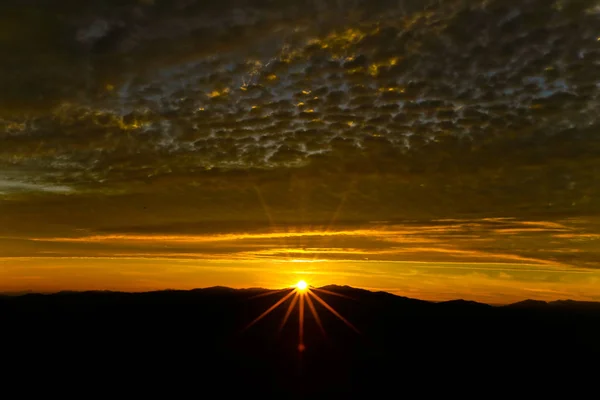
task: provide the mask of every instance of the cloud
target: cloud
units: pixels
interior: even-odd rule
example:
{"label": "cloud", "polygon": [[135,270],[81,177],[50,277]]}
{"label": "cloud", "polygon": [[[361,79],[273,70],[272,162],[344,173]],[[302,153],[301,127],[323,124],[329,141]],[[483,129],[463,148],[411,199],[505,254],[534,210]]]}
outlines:
{"label": "cloud", "polygon": [[68,193],[72,191],[72,189],[66,186],[56,186],[44,184],[39,184],[27,182],[23,182],[12,180],[8,180],[0,179],[0,194],[5,194],[17,192],[38,192],[61,193]]}
{"label": "cloud", "polygon": [[[516,5],[498,1],[476,3],[466,7],[457,1],[429,7],[426,3],[408,2],[375,5],[363,1],[305,5],[301,8],[282,2],[225,8],[192,2],[168,5],[127,2],[118,8],[82,5],[74,9],[41,8],[52,22],[36,35],[48,35],[47,52],[39,53],[32,40],[20,39],[29,46],[22,54],[25,67],[4,77],[6,85],[37,78],[38,91],[47,92],[43,100],[29,99],[30,104],[40,103],[36,118],[19,117],[19,112],[11,112],[5,126],[24,126],[20,134],[9,136],[5,153],[0,155],[5,162],[19,155],[21,165],[30,162],[47,169],[53,157],[64,157],[72,168],[56,168],[65,178],[81,184],[90,181],[116,182],[117,176],[106,171],[108,164],[122,174],[136,174],[134,166],[143,166],[153,176],[179,173],[193,165],[202,168],[255,168],[302,167],[313,159],[304,146],[318,146],[327,155],[331,139],[343,137],[361,145],[375,135],[389,143],[390,157],[414,164],[412,158],[431,157],[430,166],[449,158],[456,162],[462,156],[445,136],[457,137],[469,150],[467,160],[493,169],[498,148],[518,149],[532,139],[538,148],[507,153],[518,166],[538,159],[555,163],[557,168],[569,169],[550,141],[562,141],[560,153],[592,155],[598,144],[587,130],[597,122],[592,112],[598,96],[592,65],[599,46],[592,32],[598,17],[576,7],[553,10],[542,0]],[[298,133],[310,130],[322,141],[298,141]],[[57,33],[71,34],[72,46],[68,54]],[[320,9],[318,25],[308,22],[309,10]],[[18,103],[9,90],[3,95],[6,103]],[[286,148],[288,140],[295,140],[300,149]],[[250,117],[254,110],[265,110],[262,118]],[[569,138],[574,128],[582,138],[575,141]],[[35,58],[51,55],[53,62],[42,62]],[[335,18],[340,12],[361,17]],[[24,13],[20,18],[27,22],[35,16]],[[162,155],[154,161],[147,159],[156,152]],[[337,106],[337,112],[329,113],[327,105]],[[132,161],[118,163],[125,153]],[[81,93],[76,96],[63,96],[59,92]],[[540,13],[551,18],[542,23]],[[392,125],[399,118],[404,125]],[[566,50],[579,49],[578,55]]]}
{"label": "cloud", "polygon": [[367,229],[364,224],[331,227],[285,226],[267,228],[258,226],[247,226],[244,233],[241,226],[222,226],[220,232],[206,230],[200,234],[201,228],[193,225],[124,227],[114,230],[119,232],[90,234],[86,232],[66,237],[22,237],[12,249],[22,247],[14,256],[30,254],[64,256],[71,254],[124,257],[163,257],[177,259],[219,260],[223,259],[247,261],[262,260],[279,260],[372,261],[406,261],[431,263],[458,262],[488,264],[500,263],[527,266],[543,266],[560,271],[598,269],[600,265],[594,261],[598,251],[589,248],[588,242],[572,239],[587,236],[581,230],[567,223],[490,218],[474,220],[445,220],[422,222],[373,223]]}

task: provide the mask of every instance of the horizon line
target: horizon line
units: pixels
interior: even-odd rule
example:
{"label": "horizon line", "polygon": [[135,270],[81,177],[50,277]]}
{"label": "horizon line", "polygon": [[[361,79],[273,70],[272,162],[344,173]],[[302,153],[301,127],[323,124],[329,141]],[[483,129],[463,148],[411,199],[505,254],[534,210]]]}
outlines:
{"label": "horizon line", "polygon": [[[142,294],[168,292],[191,292],[201,290],[218,289],[227,289],[238,292],[241,291],[254,290],[278,292],[279,291],[294,290],[294,285],[282,288],[275,288],[271,289],[262,287],[252,287],[236,288],[220,285],[193,288],[191,289],[181,289],[171,288],[151,290],[137,291],[112,290],[108,289],[74,290],[62,290],[45,292],[41,291],[25,290],[9,292],[0,292],[0,297],[19,297],[29,295],[54,295],[64,293],[76,294],[91,293],[106,293],[139,295]],[[446,300],[430,300],[422,299],[400,295],[383,290],[379,290],[375,288],[363,288],[346,285],[329,284],[318,287],[310,285],[308,286],[316,289],[329,288],[327,287],[347,288],[355,290],[365,291],[371,293],[384,293],[395,297],[435,304],[454,302],[460,301],[498,307],[508,306],[525,302],[532,302],[550,304],[558,302],[591,303],[600,305],[600,301],[563,299],[558,299],[550,301],[525,298],[519,301],[506,303],[489,303],[461,298]]]}

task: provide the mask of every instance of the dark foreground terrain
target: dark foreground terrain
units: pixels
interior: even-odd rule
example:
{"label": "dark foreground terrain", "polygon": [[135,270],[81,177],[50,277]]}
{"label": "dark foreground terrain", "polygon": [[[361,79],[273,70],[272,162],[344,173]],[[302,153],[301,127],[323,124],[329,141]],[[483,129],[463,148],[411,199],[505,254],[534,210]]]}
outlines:
{"label": "dark foreground terrain", "polygon": [[236,290],[224,288],[132,294],[109,292],[65,293],[0,297],[2,389],[16,386],[21,397],[37,394],[86,397],[144,397],[153,396],[212,398],[248,397],[315,398],[430,397],[434,395],[473,395],[483,398],[495,398],[501,394],[519,398],[525,395],[564,394],[576,399],[596,384],[600,370],[600,304],[564,301],[549,303],[531,301],[499,307],[464,301],[433,303],[345,287],[330,286],[325,289],[348,297],[322,292],[315,292],[350,322],[360,333],[354,331],[317,301],[313,301],[325,331],[323,335],[306,302],[304,309],[304,351],[299,353],[299,313],[297,304],[283,330],[278,331],[291,298],[249,329],[244,327],[290,291],[282,291],[265,296],[256,296],[267,291],[260,289]]}

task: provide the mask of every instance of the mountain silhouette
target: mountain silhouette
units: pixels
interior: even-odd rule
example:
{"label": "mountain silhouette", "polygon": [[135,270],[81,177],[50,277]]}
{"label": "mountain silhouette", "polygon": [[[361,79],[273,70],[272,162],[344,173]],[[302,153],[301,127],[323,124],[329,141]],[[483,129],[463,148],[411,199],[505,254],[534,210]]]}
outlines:
{"label": "mountain silhouette", "polygon": [[511,380],[502,384],[506,388],[521,385],[543,391],[532,376],[559,376],[562,383],[581,379],[585,363],[600,355],[600,308],[598,303],[526,301],[506,306],[494,306],[465,300],[431,302],[343,286],[330,285],[311,289],[346,321],[342,320],[316,299],[311,300],[319,319],[312,314],[308,301],[304,306],[303,337],[304,351],[299,351],[299,313],[297,303],[284,328],[280,328],[292,297],[250,327],[251,322],[293,290],[211,288],[133,293],[98,291],[0,296],[1,340],[5,347],[3,363],[11,366],[11,371],[26,371],[27,378],[70,387],[73,381],[90,388],[130,388],[136,393],[152,393],[154,385],[164,384],[171,388],[202,388],[226,397],[259,393],[264,396],[350,398],[364,398],[393,391],[407,394],[435,390],[450,393],[452,385],[463,382],[461,393],[484,384],[498,384],[497,377],[510,371]]}
{"label": "mountain silhouette", "polygon": [[525,300],[507,305],[506,307],[517,308],[544,308],[550,305],[546,302],[545,301],[535,300],[527,299],[529,300]]}

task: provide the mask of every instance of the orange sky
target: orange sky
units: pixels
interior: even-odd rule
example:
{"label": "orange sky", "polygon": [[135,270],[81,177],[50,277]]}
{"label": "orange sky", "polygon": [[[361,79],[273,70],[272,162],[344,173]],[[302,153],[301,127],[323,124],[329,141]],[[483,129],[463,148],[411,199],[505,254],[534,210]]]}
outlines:
{"label": "orange sky", "polygon": [[[11,292],[28,290],[48,292],[64,290],[103,290],[142,291],[166,289],[188,289],[213,286],[283,288],[303,279],[315,286],[335,284],[382,290],[404,296],[433,300],[466,299],[498,304],[530,299],[549,300],[563,299],[600,300],[600,272],[584,258],[576,265],[569,256],[590,252],[595,239],[568,223],[506,219],[455,220],[408,224],[379,222],[364,226],[327,230],[291,228],[212,234],[107,234],[9,238],[2,239],[4,256],[0,258],[0,291]],[[548,242],[551,237],[552,247],[534,249]]]}
{"label": "orange sky", "polygon": [[404,296],[432,300],[448,300],[460,298],[496,304],[508,303],[525,299],[553,300],[557,299],[600,300],[600,272],[582,270],[578,271],[519,264],[384,262],[286,260],[282,261],[217,261],[159,258],[154,259],[134,258],[35,258],[0,259],[0,291],[12,291],[29,290],[47,292],[63,290],[103,290],[142,291],[166,289],[187,289],[220,285],[237,288],[254,287],[279,288],[290,286],[302,278],[314,286],[332,284],[348,285],[376,290],[382,290]]}
{"label": "orange sky", "polygon": [[0,292],[33,291],[51,292],[63,290],[103,290],[142,291],[168,289],[188,289],[213,286],[283,288],[303,279],[315,286],[335,284],[382,290],[404,296],[432,300],[449,300],[459,298],[497,304],[508,303],[527,299],[554,300],[559,299],[600,300],[600,274],[592,258],[596,237],[569,221],[556,222],[485,218],[470,220],[460,219],[405,223],[374,222],[368,225],[334,227],[327,230],[286,227],[216,233],[149,233],[89,234],[78,232],[63,236],[7,237],[0,239]]}

